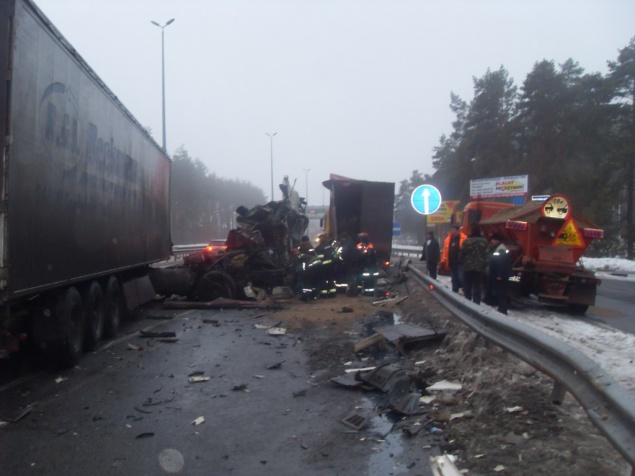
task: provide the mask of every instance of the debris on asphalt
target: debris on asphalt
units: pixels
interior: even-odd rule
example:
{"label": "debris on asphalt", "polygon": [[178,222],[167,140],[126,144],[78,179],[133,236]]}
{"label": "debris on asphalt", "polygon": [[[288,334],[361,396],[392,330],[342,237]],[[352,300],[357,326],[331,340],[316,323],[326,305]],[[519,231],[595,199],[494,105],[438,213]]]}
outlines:
{"label": "debris on asphalt", "polygon": [[431,456],[429,459],[432,472],[433,476],[458,476],[462,474],[458,469],[454,463],[452,456],[445,454],[440,456]]}
{"label": "debris on asphalt", "polygon": [[426,388],[426,391],[458,391],[462,389],[462,385],[458,382],[451,382],[446,380],[442,380]]}
{"label": "debris on asphalt", "polygon": [[143,349],[143,347],[142,346],[134,345],[136,344],[127,343],[127,346],[129,350],[139,351]]}
{"label": "debris on asphalt", "polygon": [[171,331],[157,332],[140,330],[140,336],[146,338],[174,338],[176,337],[176,333]]}
{"label": "debris on asphalt", "polygon": [[59,384],[60,383],[64,382],[64,381],[68,380],[68,377],[65,377],[59,376],[55,379],[55,383]]}
{"label": "debris on asphalt", "polygon": [[355,410],[352,411],[340,421],[347,426],[355,430],[359,430],[363,428],[368,424],[369,420],[367,416],[363,415]]}
{"label": "debris on asphalt", "polygon": [[193,425],[197,426],[205,422],[205,420],[204,416],[200,416],[193,420],[192,423]]}
{"label": "debris on asphalt", "polygon": [[294,398],[297,397],[306,396],[307,392],[307,389],[301,389],[303,390],[296,391],[292,394]]}
{"label": "debris on asphalt", "polygon": [[373,345],[377,344],[381,351],[386,349],[386,342],[384,337],[380,334],[376,333],[376,334],[370,336],[363,339],[355,344],[353,349],[354,353],[356,353]]}
{"label": "debris on asphalt", "polygon": [[240,385],[236,385],[230,390],[235,391],[243,391],[247,392],[249,391],[247,387],[248,387],[247,384],[238,384]]}
{"label": "debris on asphalt", "polygon": [[407,323],[401,323],[393,325],[374,328],[375,332],[383,336],[390,344],[394,345],[399,354],[404,354],[406,346],[420,343],[441,341],[447,333],[439,333],[434,330]]}
{"label": "debris on asphalt", "polygon": [[202,322],[206,324],[211,324],[216,327],[219,327],[220,325],[219,321],[215,319],[204,318],[203,317]]}
{"label": "debris on asphalt", "polygon": [[340,311],[337,312],[342,313],[353,313],[354,311],[354,309],[346,306],[343,306]]}
{"label": "debris on asphalt", "polygon": [[136,405],[135,407],[133,407],[135,410],[141,413],[147,414],[151,414],[153,412],[151,411],[150,411],[138,408]]}
{"label": "debris on asphalt", "polygon": [[279,362],[278,362],[274,364],[267,366],[266,369],[269,370],[280,369],[282,365],[285,361],[284,360]]}
{"label": "debris on asphalt", "polygon": [[504,410],[509,413],[520,413],[520,412],[524,411],[524,408],[520,406],[515,406],[513,407],[506,407]]}
{"label": "debris on asphalt", "polygon": [[166,343],[174,343],[178,342],[178,338],[174,337],[169,337],[167,338],[161,338],[160,337],[159,342]]}
{"label": "debris on asphalt", "polygon": [[267,334],[269,335],[276,336],[285,335],[287,331],[287,329],[286,328],[278,327],[272,327],[267,330]]}
{"label": "debris on asphalt", "polygon": [[144,432],[139,434],[134,438],[138,439],[142,439],[145,438],[152,437],[155,435],[154,432]]}
{"label": "debris on asphalt", "polygon": [[197,375],[193,375],[188,378],[188,381],[191,383],[197,383],[209,381],[211,377],[207,376]]}
{"label": "debris on asphalt", "polygon": [[260,308],[273,308],[273,302],[270,298],[260,301],[244,301],[224,298],[220,297],[211,301],[200,302],[192,301],[165,301],[163,304],[164,308],[171,309],[237,309]]}

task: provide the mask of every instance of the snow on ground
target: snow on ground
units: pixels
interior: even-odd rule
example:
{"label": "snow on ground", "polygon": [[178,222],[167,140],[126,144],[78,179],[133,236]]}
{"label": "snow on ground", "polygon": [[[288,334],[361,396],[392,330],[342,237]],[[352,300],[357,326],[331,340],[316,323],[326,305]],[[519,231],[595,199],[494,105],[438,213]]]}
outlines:
{"label": "snow on ground", "polygon": [[[528,324],[563,341],[587,355],[626,389],[635,393],[635,335],[623,332],[600,323],[587,321],[582,317],[571,316],[563,313],[556,313],[546,309],[537,308],[510,309],[509,317],[519,322]],[[595,270],[597,275],[603,279],[623,279],[635,281],[635,262],[623,259],[611,258],[584,258],[584,267]],[[449,277],[440,276],[439,281],[449,286]]]}

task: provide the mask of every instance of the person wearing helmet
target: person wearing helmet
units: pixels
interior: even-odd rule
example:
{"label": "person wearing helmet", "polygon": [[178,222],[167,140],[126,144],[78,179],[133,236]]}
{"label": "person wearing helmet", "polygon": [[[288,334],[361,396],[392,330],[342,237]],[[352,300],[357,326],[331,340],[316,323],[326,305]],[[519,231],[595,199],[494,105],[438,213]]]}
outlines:
{"label": "person wearing helmet", "polygon": [[361,286],[363,294],[372,295],[374,294],[376,282],[378,275],[375,250],[374,245],[370,241],[368,233],[362,232],[358,234],[359,242],[357,246],[360,269],[361,273],[360,273],[358,281]]}
{"label": "person wearing helmet", "polygon": [[332,237],[330,233],[324,233],[319,235],[319,242],[315,249],[318,258],[321,262],[318,275],[318,288],[320,297],[335,297],[336,293],[335,276],[335,264],[334,260],[335,256],[335,249]]}

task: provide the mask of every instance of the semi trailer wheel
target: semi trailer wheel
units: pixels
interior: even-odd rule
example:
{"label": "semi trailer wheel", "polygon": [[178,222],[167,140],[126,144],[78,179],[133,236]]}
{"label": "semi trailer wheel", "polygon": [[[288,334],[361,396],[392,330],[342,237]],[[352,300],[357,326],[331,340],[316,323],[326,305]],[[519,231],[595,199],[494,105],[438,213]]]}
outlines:
{"label": "semi trailer wheel", "polygon": [[92,281],[86,293],[84,306],[85,318],[85,346],[86,350],[91,351],[97,348],[103,337],[104,333],[105,317],[104,298],[102,288],[98,282]]}
{"label": "semi trailer wheel", "polygon": [[105,337],[114,337],[118,334],[123,312],[122,301],[122,294],[120,285],[118,279],[114,276],[110,276],[106,284],[104,294],[104,304],[105,312],[104,333]]}
{"label": "semi trailer wheel", "polygon": [[83,351],[85,328],[84,308],[82,302],[81,295],[75,287],[69,287],[63,295],[59,299],[56,307],[56,311],[59,321],[63,327],[63,337],[61,342],[56,349],[56,355],[62,365],[70,367],[76,365]]}

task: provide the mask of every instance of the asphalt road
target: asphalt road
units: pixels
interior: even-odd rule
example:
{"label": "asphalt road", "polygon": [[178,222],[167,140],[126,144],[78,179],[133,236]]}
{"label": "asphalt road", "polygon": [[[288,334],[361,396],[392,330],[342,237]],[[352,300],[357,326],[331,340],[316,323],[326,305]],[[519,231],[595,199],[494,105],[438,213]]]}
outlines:
{"label": "asphalt road", "polygon": [[609,277],[602,278],[602,282],[598,289],[596,300],[596,305],[590,308],[586,314],[587,318],[600,321],[610,326],[623,331],[635,334],[635,289],[635,282],[622,279],[613,279]]}
{"label": "asphalt road", "polygon": [[[0,473],[19,475],[150,475],[173,474],[202,475],[348,475],[431,474],[427,457],[440,451],[432,436],[404,437],[400,431],[389,432],[395,422],[376,415],[367,428],[356,432],[340,422],[349,412],[371,410],[376,403],[366,394],[336,387],[318,372],[308,372],[303,341],[294,335],[271,336],[253,324],[275,324],[275,316],[254,317],[255,311],[159,311],[146,309],[128,330],[128,334],[83,357],[78,367],[62,372],[44,369],[0,387],[0,420],[16,420],[0,428]],[[140,326],[150,331],[175,332],[176,342],[138,336]],[[172,318],[168,320],[148,320],[148,316]],[[191,382],[189,377],[200,377],[201,382]]]}

